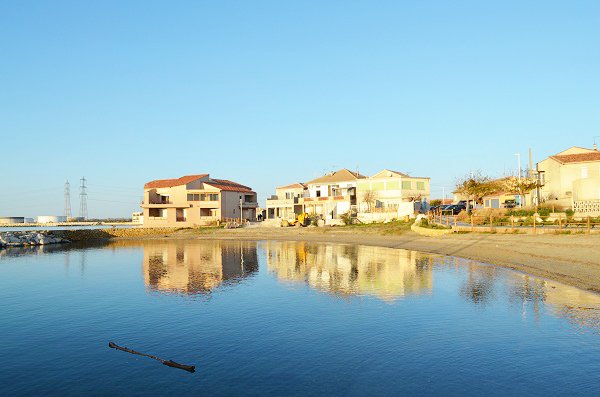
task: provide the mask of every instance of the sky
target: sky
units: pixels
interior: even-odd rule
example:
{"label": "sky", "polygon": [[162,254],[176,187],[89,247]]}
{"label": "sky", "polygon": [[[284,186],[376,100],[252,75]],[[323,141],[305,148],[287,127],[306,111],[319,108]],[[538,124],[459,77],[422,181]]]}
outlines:
{"label": "sky", "polygon": [[138,209],[145,181],[203,173],[251,186],[259,194],[259,204],[279,186],[314,178],[335,169],[348,168],[370,176],[385,168],[431,178],[432,199],[452,190],[456,179],[476,169],[493,176],[517,172],[517,153],[521,153],[524,169],[530,147],[536,162],[572,146],[592,147],[595,135],[600,144],[600,2],[594,1],[265,1],[58,1],[0,0],[0,163],[4,188],[0,194],[0,216],[62,215],[64,211],[64,183],[70,181],[72,214],[78,215],[80,178],[86,176],[89,218],[126,217]]}

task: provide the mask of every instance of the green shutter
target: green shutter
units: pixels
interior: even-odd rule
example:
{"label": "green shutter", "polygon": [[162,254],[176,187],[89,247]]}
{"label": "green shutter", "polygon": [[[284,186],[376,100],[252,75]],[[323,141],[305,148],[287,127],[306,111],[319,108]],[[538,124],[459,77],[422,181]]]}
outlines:
{"label": "green shutter", "polygon": [[371,190],[378,191],[384,190],[384,183],[382,182],[372,182],[371,187],[372,185]]}
{"label": "green shutter", "polygon": [[412,189],[412,185],[411,181],[402,181],[402,189],[404,190],[408,190]]}
{"label": "green shutter", "polygon": [[400,186],[399,181],[388,181],[386,185],[386,190],[399,190],[400,188]]}

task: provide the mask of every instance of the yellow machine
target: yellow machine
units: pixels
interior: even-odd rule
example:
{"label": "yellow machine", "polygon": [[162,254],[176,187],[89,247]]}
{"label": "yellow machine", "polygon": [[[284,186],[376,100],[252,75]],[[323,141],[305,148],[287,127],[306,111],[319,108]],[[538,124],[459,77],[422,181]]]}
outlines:
{"label": "yellow machine", "polygon": [[297,215],[292,219],[285,220],[282,220],[281,224],[283,227],[292,226],[302,227],[307,225],[308,221],[308,214],[306,213],[301,213]]}

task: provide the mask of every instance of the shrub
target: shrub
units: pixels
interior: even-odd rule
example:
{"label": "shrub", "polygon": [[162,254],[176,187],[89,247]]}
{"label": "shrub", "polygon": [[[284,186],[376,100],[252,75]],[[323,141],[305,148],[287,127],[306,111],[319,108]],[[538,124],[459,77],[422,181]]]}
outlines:
{"label": "shrub", "polygon": [[317,213],[313,213],[309,215],[310,223],[313,226],[318,226],[318,223],[320,219],[320,215],[316,214]]}
{"label": "shrub", "polygon": [[354,219],[351,215],[350,212],[346,212],[346,213],[340,215],[340,217],[345,225],[352,225],[354,221]]}
{"label": "shrub", "polygon": [[565,212],[567,217],[570,218],[572,218],[574,214],[574,211],[571,209],[567,209]]}

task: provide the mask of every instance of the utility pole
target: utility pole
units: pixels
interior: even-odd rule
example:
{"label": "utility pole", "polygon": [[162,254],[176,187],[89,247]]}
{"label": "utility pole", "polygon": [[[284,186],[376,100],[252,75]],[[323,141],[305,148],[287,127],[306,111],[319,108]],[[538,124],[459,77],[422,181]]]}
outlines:
{"label": "utility pole", "polygon": [[518,172],[518,179],[520,182],[521,178],[521,154],[519,153],[515,153],[515,156],[517,156]]}
{"label": "utility pole", "polygon": [[[521,154],[519,153],[515,153],[515,156],[517,156],[518,170],[518,181],[520,185],[521,179]],[[519,193],[519,206],[521,207],[523,206],[522,199],[521,195]]]}
{"label": "utility pole", "polygon": [[81,181],[80,190],[80,205],[79,216],[84,219],[83,220],[87,219],[87,199],[86,184],[85,186],[86,181],[85,177],[82,177],[80,181]]}
{"label": "utility pole", "polygon": [[70,217],[71,217],[71,211],[70,190],[70,184],[68,180],[67,180],[64,187],[64,215],[66,219],[67,222]]}

